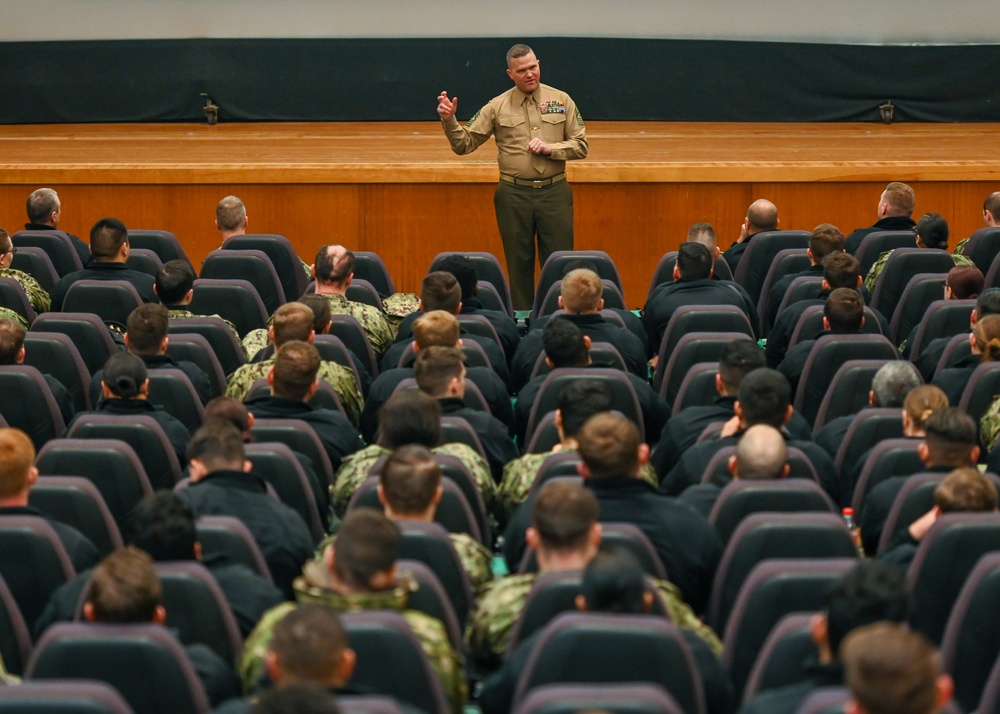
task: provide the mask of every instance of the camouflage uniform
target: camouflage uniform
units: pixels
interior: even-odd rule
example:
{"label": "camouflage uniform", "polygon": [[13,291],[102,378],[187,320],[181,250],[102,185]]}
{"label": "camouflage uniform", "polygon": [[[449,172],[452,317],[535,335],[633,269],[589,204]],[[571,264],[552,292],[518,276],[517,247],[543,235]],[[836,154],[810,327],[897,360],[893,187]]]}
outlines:
{"label": "camouflage uniform", "polygon": [[0,269],[0,277],[5,278],[12,278],[22,287],[28,298],[30,304],[36,313],[42,313],[50,310],[51,304],[51,299],[49,293],[45,291],[33,276],[29,274],[19,270],[9,268],[5,269]]}
{"label": "camouflage uniform", "polygon": [[[293,582],[298,602],[326,604],[339,613],[391,610],[399,612],[410,626],[423,648],[433,669],[440,676],[445,694],[449,700],[453,714],[461,714],[467,696],[464,663],[449,641],[445,628],[440,621],[418,611],[407,609],[408,596],[419,587],[409,574],[403,573],[393,589],[375,593],[343,595],[333,590],[327,570],[322,562],[314,560],[306,564],[302,575]],[[277,606],[266,612],[246,640],[238,668],[246,695],[253,693],[264,671],[264,662],[275,625],[296,606],[289,602]]]}
{"label": "camouflage uniform", "polygon": [[419,310],[420,303],[420,299],[418,295],[413,293],[396,293],[382,300],[383,307],[386,313],[387,318],[394,334],[398,331],[398,328],[404,318],[410,314]]}
{"label": "camouflage uniform", "polygon": [[242,341],[242,346],[248,360],[252,360],[260,351],[267,347],[270,342],[268,332],[268,328],[259,328],[249,331]]}
{"label": "camouflage uniform", "polygon": [[30,327],[26,319],[18,313],[8,308],[0,307],[0,318],[9,319],[19,324],[27,331]]}
{"label": "camouflage uniform", "polygon": [[[178,319],[204,317],[203,315],[197,315],[187,310],[175,308],[168,309],[168,317],[171,319]],[[219,317],[226,323],[233,333],[236,338],[237,342],[240,342],[240,337],[236,327],[231,321],[225,319],[218,315],[212,315],[209,317]],[[247,354],[246,349],[244,347],[244,355],[246,358]]]}
{"label": "camouflage uniform", "polygon": [[394,341],[395,337],[394,330],[390,325],[385,314],[377,308],[363,303],[349,300],[343,296],[335,294],[323,294],[330,304],[332,314],[348,314],[356,318],[366,332],[373,349],[377,355],[382,355]]}
{"label": "camouflage uniform", "polygon": [[[546,459],[556,453],[571,451],[570,449],[557,448],[551,451],[542,453],[527,453],[507,463],[504,467],[501,482],[497,488],[497,508],[502,519],[506,520],[516,508],[526,500],[539,470]],[[654,487],[658,487],[658,480],[654,469],[650,464],[646,464],[641,469],[640,476]]]}
{"label": "camouflage uniform", "polygon": [[957,256],[962,255],[965,247],[971,237],[971,236],[961,240],[955,247],[953,251],[953,255]]}
{"label": "camouflage uniform", "polygon": [[[493,581],[481,595],[477,606],[470,616],[465,642],[474,658],[487,666],[497,665],[507,648],[514,625],[523,610],[528,595],[539,573],[530,573],[510,576]],[[679,627],[691,630],[709,646],[717,656],[722,652],[722,643],[710,627],[701,621],[694,612],[684,601],[675,585],[666,581],[653,579],[654,588],[660,596],[670,620]]]}
{"label": "camouflage uniform", "polygon": [[[338,396],[347,416],[356,427],[359,423],[360,415],[363,408],[363,399],[352,371],[341,365],[333,362],[321,361],[317,377],[331,385]],[[242,401],[255,381],[266,378],[276,359],[272,358],[261,362],[242,365],[230,377],[225,394]]]}
{"label": "camouflage uniform", "polygon": [[[350,455],[344,459],[334,478],[334,482],[329,488],[332,507],[338,515],[343,515],[350,499],[367,478],[372,467],[379,459],[390,454],[391,450],[377,444],[372,444]],[[449,443],[433,448],[431,452],[456,456],[469,469],[487,507],[494,501],[496,488],[487,463],[473,448],[465,444]]]}
{"label": "camouflage uniform", "polygon": [[[864,281],[864,285],[869,292],[873,294],[875,289],[878,278],[883,270],[892,250],[882,252],[870,269]],[[956,266],[973,266],[974,264],[972,260],[964,255],[954,254],[953,258]]]}
{"label": "camouflage uniform", "polygon": [[980,421],[980,430],[981,440],[987,451],[991,451],[1000,438],[1000,396],[996,396],[988,408],[983,414]]}

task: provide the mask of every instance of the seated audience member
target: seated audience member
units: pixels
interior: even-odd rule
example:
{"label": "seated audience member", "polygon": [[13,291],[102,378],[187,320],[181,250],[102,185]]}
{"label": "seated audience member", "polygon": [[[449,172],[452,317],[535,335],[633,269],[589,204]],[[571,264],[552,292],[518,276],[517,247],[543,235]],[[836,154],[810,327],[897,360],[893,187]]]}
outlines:
{"label": "seated audience member", "polygon": [[679,308],[691,305],[713,306],[722,305],[736,306],[746,314],[753,330],[757,329],[759,319],[753,301],[742,287],[730,281],[712,280],[714,263],[711,253],[702,245],[691,241],[680,245],[673,275],[674,281],[657,287],[647,302],[643,312],[643,319],[646,329],[651,352],[657,354],[665,331],[671,318]]}
{"label": "seated audience member", "polygon": [[[626,328],[609,321],[600,313],[604,306],[602,281],[595,271],[580,268],[569,272],[563,277],[559,305],[565,312],[554,319],[567,320],[575,324],[582,333],[594,341],[611,343],[617,348],[625,363],[627,370],[644,379],[648,378],[648,367],[646,361],[646,349],[641,339]],[[511,373],[515,390],[522,388],[529,380],[538,356],[544,348],[541,330],[532,330],[521,340],[511,364]]]}
{"label": "seated audience member", "polygon": [[[958,468],[975,466],[980,453],[975,422],[966,414],[955,407],[947,407],[935,409],[926,419],[923,440],[918,446],[918,452],[927,472],[948,473]],[[890,477],[871,489],[864,501],[859,522],[865,552],[872,555],[876,552],[884,524],[892,505],[907,479],[906,475]]]}
{"label": "seated audience member", "polygon": [[[28,504],[30,492],[36,483],[39,475],[34,463],[36,455],[34,445],[22,430],[11,428],[0,428],[0,522],[4,516],[36,516],[42,518],[51,525],[66,551],[75,570],[83,570],[94,566],[100,558],[100,553],[91,541],[76,529],[50,517]],[[35,623],[27,623],[30,628]]]}
{"label": "seated audience member", "polygon": [[[188,308],[193,301],[194,291],[194,282],[197,277],[193,267],[186,260],[176,259],[165,262],[157,273],[154,284],[154,289],[162,305],[167,308],[169,319],[173,320],[202,317],[191,312]],[[238,331],[232,322],[225,320],[239,343],[240,339]]]}
{"label": "seated audience member", "polygon": [[245,524],[259,546],[276,585],[289,597],[292,593],[291,584],[304,562],[311,556],[314,544],[306,524],[298,513],[268,494],[265,481],[251,472],[252,464],[245,457],[242,435],[231,423],[220,419],[210,419],[192,437],[188,450],[191,485],[177,492],[179,497],[191,506],[197,515],[224,515],[236,517]]}
{"label": "seated audience member", "polygon": [[793,281],[799,277],[824,277],[824,271],[822,261],[827,255],[844,250],[844,235],[837,227],[827,223],[819,224],[812,232],[806,253],[811,264],[806,270],[784,276],[770,287],[766,308],[766,313],[770,324],[774,324],[782,301]]}
{"label": "seated audience member", "polygon": [[823,330],[812,339],[802,340],[788,351],[777,368],[788,380],[794,395],[805,366],[818,339],[826,335],[839,335],[860,334],[865,319],[864,312],[864,303],[858,291],[845,288],[839,288],[832,291],[824,303],[823,312]]}
{"label": "seated audience member", "polygon": [[[191,433],[177,418],[158,408],[148,400],[149,382],[147,367],[140,358],[132,354],[120,352],[109,357],[99,375],[100,399],[92,412],[81,412],[67,426],[67,433],[82,414],[93,413],[120,416],[149,416],[161,426],[181,465],[186,462],[187,444]],[[173,488],[173,483],[152,483],[153,488]]]}
{"label": "seated audience member", "polygon": [[389,398],[379,412],[378,440],[345,458],[330,488],[331,501],[335,512],[340,516],[344,513],[352,496],[363,483],[378,460],[388,456],[395,450],[407,444],[414,444],[426,447],[436,454],[446,454],[459,458],[468,469],[481,493],[487,506],[493,502],[495,486],[487,461],[474,448],[462,443],[441,443],[441,408],[438,400],[418,390],[400,390]]}
{"label": "seated audience member", "polygon": [[[956,266],[950,270],[945,281],[944,290],[944,300],[956,300],[977,299],[983,290],[985,279],[982,272],[976,266]],[[900,346],[901,355],[906,359],[910,359],[913,344],[921,323],[916,323]]]}
{"label": "seated audience member", "polygon": [[[89,622],[109,624],[137,624],[150,623],[161,625],[166,621],[166,610],[162,604],[163,592],[162,585],[149,555],[135,548],[130,548],[110,554],[94,569],[83,608],[84,618]],[[182,645],[185,655],[204,686],[210,703],[215,706],[228,699],[239,696],[240,690],[239,680],[232,668],[205,644]]]}
{"label": "seated audience member", "polygon": [[[415,355],[427,347],[436,346],[453,348],[462,346],[460,324],[454,315],[444,310],[434,310],[429,312],[415,313],[416,319],[407,318],[400,327],[400,334],[406,328],[413,337],[413,350]],[[367,397],[361,419],[361,432],[366,441],[374,441],[377,432],[379,411],[404,379],[413,378],[415,373],[413,365],[389,369],[380,373],[373,383]],[[505,424],[513,423],[513,412],[506,384],[500,376],[488,366],[467,367],[466,379],[475,384],[485,399],[493,416]]]}
{"label": "seated audience member", "polygon": [[[948,247],[949,228],[947,222],[940,214],[927,213],[917,222],[915,230],[916,236],[916,248],[929,248],[947,251]],[[869,292],[874,293],[877,282],[893,250],[889,250],[882,253],[871,267],[865,279],[865,286]],[[971,259],[963,255],[953,255],[956,266],[973,266]]]}
{"label": "seated audience member", "polygon": [[896,231],[913,230],[916,225],[911,217],[915,206],[915,195],[913,190],[909,185],[899,182],[891,182],[881,194],[876,213],[878,219],[873,226],[865,228],[858,228],[845,239],[845,250],[853,256],[864,239],[869,234],[880,231]]}
{"label": "seated audience member", "polygon": [[980,364],[1000,361],[1000,315],[988,315],[978,320],[969,338],[971,354],[953,366],[939,371],[931,382],[942,389],[947,395],[950,403],[954,406],[958,405],[973,373]]}
{"label": "seated audience member", "polygon": [[[275,310],[273,325],[269,329],[269,336],[277,351],[288,341],[298,340],[312,343],[315,335],[313,328],[314,315],[311,309],[299,302],[289,302]],[[335,362],[321,361],[318,373],[318,377],[329,384],[337,394],[348,417],[354,425],[358,424],[363,406],[363,400],[358,383],[350,369]],[[225,395],[243,400],[256,380],[266,378],[274,363],[275,357],[269,359],[243,365],[230,376]]]}
{"label": "seated audience member", "polygon": [[850,633],[866,625],[884,621],[903,623],[908,617],[911,599],[904,578],[895,569],[880,563],[862,561],[852,570],[840,578],[827,595],[820,613],[813,616],[810,629],[811,638],[818,648],[818,660],[804,661],[801,681],[774,689],[763,691],[742,705],[738,714],[794,714],[809,695],[820,688],[844,685],[843,642]]}
{"label": "seated audience member", "polygon": [[[920,372],[925,382],[929,382],[933,379],[939,362],[952,338],[948,336],[934,339],[922,348],[920,354],[913,362]],[[974,329],[978,320],[988,315],[1000,315],[1000,288],[988,288],[983,290],[976,300],[976,305],[970,315],[970,332]]]}
{"label": "seated audience member", "polygon": [[[744,377],[752,371],[765,366],[765,352],[754,343],[744,340],[734,340],[725,347],[720,355],[719,368],[715,378],[715,384],[718,395],[711,406],[699,406],[687,407],[668,421],[651,457],[651,462],[657,473],[662,476],[670,471],[684,452],[695,443],[706,427],[713,423],[728,421],[733,418],[737,393]],[[812,439],[812,428],[799,413],[794,411],[785,427],[793,439],[806,440]]]}
{"label": "seated audience member", "polygon": [[[710,223],[704,222],[699,222],[691,225],[688,230],[687,237],[687,242],[696,242],[708,249],[712,257],[713,263],[718,260],[722,254],[721,250],[718,246],[716,234],[714,227]],[[712,277],[719,279],[717,274]]]}
{"label": "seated audience member", "polygon": [[91,230],[90,243],[92,258],[85,266],[83,270],[70,273],[60,279],[53,289],[51,308],[56,311],[61,311],[66,294],[72,285],[81,280],[101,280],[105,281],[120,280],[131,283],[136,289],[144,302],[157,302],[153,276],[131,269],[126,262],[130,251],[127,230],[124,224],[113,218],[105,218],[98,221]]}
{"label": "seated audience member", "polygon": [[[242,635],[247,636],[258,620],[267,610],[283,601],[281,591],[245,565],[228,562],[220,553],[203,560],[202,545],[197,539],[194,511],[172,491],[161,490],[144,497],[136,506],[130,517],[129,526],[125,535],[129,545],[146,553],[156,562],[171,562],[194,561],[202,562],[212,575],[232,610]],[[73,620],[76,615],[80,600],[92,576],[92,571],[86,569],[56,590],[35,626],[36,638],[55,622]]]}
{"label": "seated audience member", "polygon": [[[0,370],[5,366],[10,366],[23,364],[26,354],[25,342],[26,330],[19,322],[12,319],[0,317]],[[68,424],[73,418],[75,411],[73,399],[67,387],[50,374],[42,374],[44,379],[58,407],[64,422]]]}
{"label": "seated audience member", "polygon": [[[582,591],[576,598],[576,607],[579,611],[615,614],[651,614],[655,595],[647,586],[646,578],[636,558],[626,550],[614,549],[596,554],[587,564],[583,572]],[[485,681],[479,702],[484,714],[503,714],[510,711],[520,674],[525,668],[541,633],[538,631],[522,641],[506,659],[500,669]],[[732,687],[710,645],[689,629],[680,629],[681,633],[689,645],[701,678],[707,712],[729,711],[732,695]]]}
{"label": "seated audience member", "polygon": [[[922,385],[922,381],[916,369],[911,363],[901,360],[893,360],[885,363],[873,377],[868,399],[870,408],[902,408],[907,397],[911,391]],[[814,441],[826,451],[834,459],[854,419],[866,413],[863,408],[859,414],[846,415],[832,419],[815,433]]]}
{"label": "seated audience member", "polygon": [[[61,210],[61,201],[56,191],[50,188],[39,188],[32,192],[27,199],[27,216],[29,222],[25,224],[24,229],[28,231],[42,231],[59,230],[62,215]],[[91,251],[87,244],[75,235],[67,234],[83,265],[87,265],[91,258]]]}
{"label": "seated audience member", "polygon": [[[700,482],[702,473],[710,458],[719,448],[737,445],[739,438],[746,429],[757,424],[767,424],[778,429],[783,429],[794,412],[791,402],[791,390],[787,380],[779,371],[761,368],[748,373],[740,384],[734,408],[734,415],[716,438],[708,438],[688,448],[671,471],[661,477],[660,490],[669,495],[679,495],[688,487]],[[799,448],[809,460],[818,474],[821,485],[835,503],[849,502],[852,488],[840,478],[830,456],[811,440],[796,438],[786,435],[788,446]]]}
{"label": "seated audience member", "polygon": [[353,315],[364,329],[377,356],[381,356],[393,342],[394,332],[385,314],[376,307],[348,299],[347,290],[354,276],[355,258],[354,254],[341,245],[329,244],[321,247],[316,255],[315,262],[310,271],[316,282],[316,294],[325,298],[329,303],[334,313]]}
{"label": "seated audience member", "polygon": [[[747,429],[740,438],[734,455],[729,457],[727,466],[733,480],[773,480],[787,477],[790,471],[787,445],[784,437],[779,430],[772,426],[764,424],[758,424]],[[723,486],[713,482],[697,484],[686,489],[677,500],[708,518],[722,490]]]}
{"label": "seated audience member", "polygon": [[[435,271],[425,275],[421,282],[420,311],[424,314],[440,310],[453,315],[460,315],[462,307],[461,287],[453,274],[442,271]],[[502,346],[492,338],[471,333],[466,326],[460,325],[461,339],[467,343],[477,343],[483,350],[490,365],[509,390],[511,376]],[[386,352],[381,361],[381,371],[385,372],[398,367],[407,347],[413,341],[411,332],[398,334],[394,343]]]}
{"label": "seated audience member", "polygon": [[[994,228],[1000,226],[1000,190],[992,193],[984,200],[982,217],[986,228]],[[956,254],[964,254],[964,249],[970,238],[959,241],[953,252]]]}
{"label": "seated audience member", "polygon": [[442,416],[455,416],[464,418],[476,433],[483,447],[495,482],[500,480],[504,465],[519,455],[517,448],[509,436],[507,427],[491,415],[465,406],[463,399],[465,391],[465,373],[464,358],[459,348],[429,347],[419,353],[415,366],[415,377],[420,390],[436,399],[440,405]]}
{"label": "seated audience member", "polygon": [[[168,330],[169,312],[162,304],[151,303],[136,308],[128,317],[124,339],[130,353],[140,358],[148,370],[165,369],[176,369],[184,373],[190,381],[203,405],[211,398],[211,384],[208,377],[197,364],[186,360],[176,360],[166,353],[169,342]],[[100,397],[100,382],[102,375],[99,370],[92,378],[91,387],[91,401],[96,404]]]}
{"label": "seated audience member", "polygon": [[[541,332],[546,364],[552,369],[565,368],[606,368],[612,365],[594,362],[590,356],[591,338],[586,335],[570,320],[550,320]],[[647,380],[630,372],[625,372],[635,394],[642,412],[647,440],[657,441],[670,416],[670,408],[662,397],[654,391]],[[529,381],[518,393],[514,411],[515,434],[522,447],[526,446],[529,436],[526,431],[532,407],[548,374],[542,374]]]}
{"label": "seated audience member", "polygon": [[[307,561],[301,575],[295,581],[295,598],[302,603],[319,603],[337,612],[359,612],[373,610],[394,610],[399,612],[412,628],[441,682],[454,714],[461,714],[466,698],[466,683],[462,658],[453,650],[442,622],[423,613],[408,608],[407,601],[414,584],[410,576],[404,573],[397,578],[397,562],[403,538],[398,526],[377,511],[362,508],[349,513],[342,523],[334,543],[325,549],[321,557]],[[293,602],[285,602],[265,614],[247,640],[239,667],[246,692],[253,692],[258,688],[265,673],[265,663],[277,624],[297,607]]]}
{"label": "seated audience member", "polygon": [[748,208],[746,216],[741,228],[741,233],[737,240],[723,253],[723,257],[729,266],[734,277],[739,263],[753,237],[760,233],[779,230],[778,210],[774,203],[765,199],[756,199]]}
{"label": "seated audience member", "polygon": [[315,407],[309,403],[318,388],[318,372],[322,363],[319,353],[311,343],[296,340],[291,340],[282,344],[267,373],[267,380],[271,394],[260,394],[246,399],[246,407],[257,419],[292,419],[306,421],[322,442],[334,469],[339,467],[344,458],[362,448],[363,444],[354,427],[344,414],[334,409]]}
{"label": "seated audience member", "polygon": [[236,196],[230,195],[221,199],[217,205],[215,223],[216,228],[220,231],[222,242],[231,237],[239,235],[245,235],[249,222],[246,209],[242,200]]}
{"label": "seated audience member", "polygon": [[[530,590],[540,575],[545,573],[583,570],[597,553],[601,539],[601,527],[597,517],[601,506],[592,491],[578,484],[565,481],[555,481],[544,486],[528,507],[531,516],[520,536],[535,550],[539,572],[512,575],[493,581],[481,595],[476,609],[470,616],[466,634],[466,641],[474,658],[487,668],[496,667],[507,648],[514,625],[523,609]],[[721,650],[721,644],[715,635],[685,603],[677,587],[671,582],[653,581],[656,592],[661,598],[669,616],[679,627],[691,630],[717,653]]]}
{"label": "seated audience member", "polygon": [[942,514],[958,512],[992,512],[997,510],[998,498],[996,485],[973,467],[964,467],[953,470],[934,490],[934,505],[928,512],[912,523],[890,543],[889,550],[879,555],[879,560],[899,567],[905,571],[915,556],[919,543]]}
{"label": "seated audience member", "polygon": [[0,227],[0,278],[10,278],[16,281],[23,289],[33,310],[38,314],[48,311],[51,305],[51,299],[47,291],[45,291],[33,276],[25,272],[11,267],[17,249],[6,230]]}
{"label": "seated audience member", "polygon": [[[341,714],[341,709],[334,695],[314,685],[304,684],[291,684],[264,693],[259,700],[246,710],[252,714],[327,714]],[[216,711],[222,712],[227,710],[220,709]]]}
{"label": "seated audience member", "polygon": [[847,637],[842,646],[846,682],[853,696],[844,709],[846,714],[937,714],[946,710],[954,691],[954,683],[950,675],[944,672],[941,657],[930,642],[923,636],[895,623],[876,623],[857,630]]}

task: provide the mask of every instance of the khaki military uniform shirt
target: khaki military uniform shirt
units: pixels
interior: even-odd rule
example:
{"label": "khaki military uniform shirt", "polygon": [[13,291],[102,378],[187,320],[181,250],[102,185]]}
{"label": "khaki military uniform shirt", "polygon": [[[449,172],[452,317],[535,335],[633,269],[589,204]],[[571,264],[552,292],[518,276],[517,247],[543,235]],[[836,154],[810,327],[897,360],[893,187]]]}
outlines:
{"label": "khaki military uniform shirt", "polygon": [[356,318],[366,333],[374,351],[378,355],[382,355],[394,341],[395,334],[385,314],[376,307],[363,303],[349,300],[344,296],[333,294],[322,294],[330,304],[332,314],[348,314]]}
{"label": "khaki military uniform shirt", "polygon": [[[356,380],[351,370],[335,362],[321,361],[317,378],[328,383],[338,395],[347,416],[356,427],[359,423],[360,416],[363,406],[363,400]],[[242,365],[231,375],[224,395],[243,401],[255,381],[266,378],[276,359],[272,358],[259,362]]]}
{"label": "khaki military uniform shirt", "polygon": [[48,292],[44,290],[34,277],[29,274],[19,270],[8,268],[6,269],[0,269],[0,277],[13,279],[21,286],[28,298],[30,304],[34,311],[39,314],[50,310],[51,304],[51,298]]}
{"label": "khaki military uniform shirt", "polygon": [[[589,150],[583,118],[569,94],[541,83],[529,96],[515,87],[490,101],[463,126],[454,117],[442,123],[454,153],[461,155],[471,153],[493,134],[498,150],[498,165],[501,173],[530,180],[549,178],[565,171],[565,161],[585,158]],[[553,152],[547,156],[532,154],[527,148],[529,141],[538,136],[551,146]]]}

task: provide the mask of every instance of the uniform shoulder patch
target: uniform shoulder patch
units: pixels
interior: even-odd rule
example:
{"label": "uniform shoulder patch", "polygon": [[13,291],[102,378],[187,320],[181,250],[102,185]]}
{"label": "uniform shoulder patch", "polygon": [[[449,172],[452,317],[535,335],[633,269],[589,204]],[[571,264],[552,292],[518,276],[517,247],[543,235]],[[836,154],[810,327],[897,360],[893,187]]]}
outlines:
{"label": "uniform shoulder patch", "polygon": [[466,126],[468,126],[472,124],[480,115],[481,114],[481,110],[479,110],[467,121]]}
{"label": "uniform shoulder patch", "polygon": [[575,113],[575,117],[577,122],[579,126],[584,126],[584,121],[582,117],[582,115],[579,109],[580,108],[576,108]]}

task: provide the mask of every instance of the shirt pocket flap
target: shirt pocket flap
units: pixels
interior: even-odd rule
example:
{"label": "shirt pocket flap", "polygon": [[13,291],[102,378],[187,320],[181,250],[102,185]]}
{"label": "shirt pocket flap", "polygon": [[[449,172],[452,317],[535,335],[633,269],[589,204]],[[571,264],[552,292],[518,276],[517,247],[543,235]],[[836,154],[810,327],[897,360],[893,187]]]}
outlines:
{"label": "shirt pocket flap", "polygon": [[526,120],[524,116],[512,115],[505,116],[501,115],[497,120],[499,125],[505,127],[515,127],[524,124]]}
{"label": "shirt pocket flap", "polygon": [[566,113],[545,113],[540,115],[543,122],[551,124],[562,124],[566,122]]}

